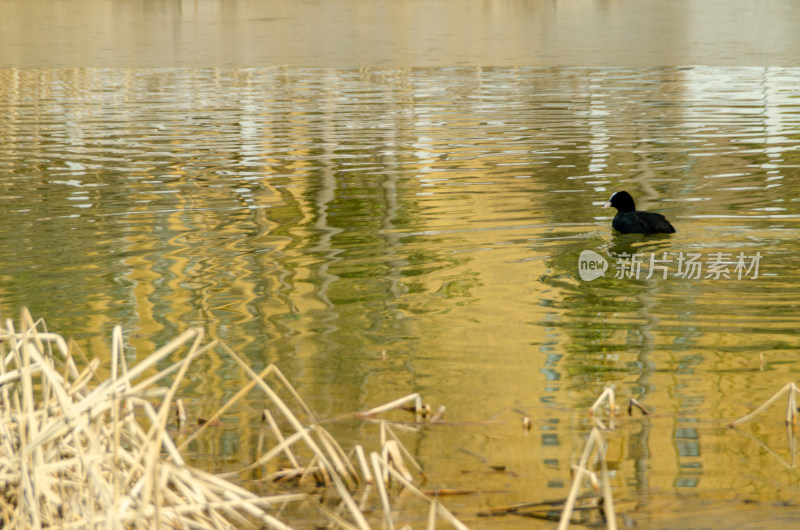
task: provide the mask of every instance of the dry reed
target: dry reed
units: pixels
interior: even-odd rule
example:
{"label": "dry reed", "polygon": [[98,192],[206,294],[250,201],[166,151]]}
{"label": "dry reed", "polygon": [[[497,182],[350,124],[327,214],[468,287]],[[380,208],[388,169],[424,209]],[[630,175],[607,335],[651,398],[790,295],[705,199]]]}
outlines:
{"label": "dry reed", "polygon": [[[613,428],[613,422],[615,410],[615,393],[612,387],[606,387],[588,411],[596,425],[592,428],[577,466],[573,466],[574,474],[570,489],[558,526],[558,530],[564,530],[568,528],[584,479],[588,479],[594,491],[601,493],[601,506],[608,530],[617,530],[616,515],[607,466],[606,456],[607,444],[604,434],[609,428]],[[608,404],[609,426],[607,427],[596,415],[604,403]],[[599,481],[596,474],[590,468],[592,463],[600,468],[601,476]]]}
{"label": "dry reed", "polygon": [[734,427],[742,423],[749,421],[766,410],[784,394],[788,394],[785,420],[786,424],[795,425],[798,412],[797,403],[797,397],[800,392],[800,387],[792,383],[788,383],[772,396],[764,403],[748,414],[730,423],[729,426]]}
{"label": "dry reed", "polygon": [[[789,382],[765,402],[754,410],[742,417],[730,423],[728,426],[735,429],[760,445],[764,451],[772,455],[782,464],[788,468],[794,468],[797,464],[797,450],[795,446],[797,442],[796,429],[798,413],[800,413],[797,404],[800,393],[800,388],[795,383]],[[774,450],[769,447],[762,441],[751,434],[739,430],[738,426],[754,419],[763,413],[777,401],[788,393],[785,416],[786,436],[788,444],[788,453],[790,456],[789,462]]]}
{"label": "dry reed", "polygon": [[[8,319],[0,333],[0,526],[12,528],[86,527],[290,528],[279,516],[287,504],[297,503],[315,508],[321,520],[331,527],[366,529],[372,525],[352,494],[362,486],[364,506],[371,485],[376,483],[383,512],[380,520],[371,522],[393,528],[399,515],[391,508],[392,491],[403,488],[428,505],[428,529],[441,520],[456,528],[466,527],[436,500],[426,496],[413,484],[414,476],[409,467],[421,475],[421,469],[387,423],[381,423],[381,449],[367,454],[360,445],[351,451],[355,464],[310,410],[278,368],[271,364],[258,375],[229,347],[215,341],[205,342],[202,329],[189,329],[130,368],[126,365],[121,327],[114,327],[110,352],[111,368],[108,378],[98,376],[99,361],[82,358],[82,353],[23,309],[19,329]],[[254,390],[267,397],[270,407],[263,411],[258,458],[242,471],[276,464],[279,457],[292,466],[279,474],[300,483],[312,475],[325,484],[340,501],[337,510],[324,505],[300,488],[263,497],[229,479],[185,464],[184,450],[240,399]],[[172,414],[184,435],[187,412],[177,393],[193,360],[215,352],[232,359],[247,376],[247,382],[238,393],[178,445],[166,428]],[[394,406],[397,402],[368,411],[373,414]],[[422,407],[418,396],[411,395],[417,411]],[[262,448],[267,438],[275,445]],[[166,366],[168,357],[179,359]],[[160,399],[158,407],[150,400]]]}

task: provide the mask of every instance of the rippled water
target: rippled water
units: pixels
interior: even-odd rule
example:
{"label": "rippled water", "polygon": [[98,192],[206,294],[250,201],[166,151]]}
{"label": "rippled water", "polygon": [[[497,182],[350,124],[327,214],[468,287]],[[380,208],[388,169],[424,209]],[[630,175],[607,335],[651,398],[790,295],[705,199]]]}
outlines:
{"label": "rippled water", "polygon": [[[529,524],[529,520],[474,519],[478,509],[564,496],[589,423],[584,411],[608,384],[616,388],[619,402],[633,396],[653,411],[652,417],[623,419],[608,451],[618,501],[627,518],[647,527],[720,527],[731,512],[741,521],[797,521],[798,478],[779,410],[748,437],[725,426],[797,377],[800,196],[800,68],[450,68],[373,70],[278,68],[0,70],[0,299],[6,318],[26,305],[52,328],[75,338],[88,353],[104,355],[113,324],[123,323],[132,352],[148,352],[189,326],[200,326],[246,356],[256,368],[275,361],[323,417],[364,409],[416,391],[434,406],[446,405],[449,423],[408,436],[434,487],[475,488],[481,493],[446,503],[476,526]],[[642,208],[658,210],[673,221],[677,234],[650,238],[613,234],[603,202],[619,188],[632,192]],[[241,384],[232,365],[194,375],[193,395],[198,402],[233,394]],[[579,276],[579,256],[590,249],[609,263],[605,276],[587,282]],[[356,441],[371,432],[369,425],[345,423],[333,427]],[[696,279],[679,275],[692,254],[702,267]],[[634,253],[643,264],[638,278],[623,266]],[[712,268],[721,257],[732,260],[717,277]],[[534,419],[530,434],[520,427],[523,414]],[[739,254],[749,270],[735,268]]]}

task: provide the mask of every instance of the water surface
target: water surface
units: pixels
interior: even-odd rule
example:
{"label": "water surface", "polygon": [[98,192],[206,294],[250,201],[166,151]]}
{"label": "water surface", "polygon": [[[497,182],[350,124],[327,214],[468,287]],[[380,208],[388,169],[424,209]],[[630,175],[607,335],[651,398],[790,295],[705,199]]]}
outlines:
{"label": "water surface", "polygon": [[[633,396],[653,411],[652,417],[624,419],[610,439],[609,457],[617,500],[625,517],[647,527],[721,527],[722,521],[796,520],[797,471],[780,411],[743,435],[725,427],[796,377],[800,191],[800,69],[689,67],[683,68],[428,68],[406,69],[222,68],[145,69],[0,69],[0,249],[0,299],[6,318],[26,305],[51,328],[75,338],[87,354],[106,356],[112,325],[124,325],[133,361],[190,326],[200,326],[244,355],[256,369],[276,362],[323,418],[360,410],[418,391],[433,406],[446,405],[449,423],[408,435],[408,442],[426,469],[432,487],[477,489],[480,493],[446,503],[477,527],[528,525],[529,519],[476,519],[479,509],[564,496],[589,425],[585,410],[607,385],[615,386],[619,402]],[[642,207],[667,214],[679,231],[673,236],[648,238],[614,235],[603,202],[618,188],[632,192]],[[234,394],[242,382],[233,366],[220,365],[195,375],[185,397],[200,408]],[[579,275],[579,255],[592,249],[610,264],[605,276],[586,282]],[[375,427],[359,422],[334,422],[333,429],[345,440],[375,439]],[[741,255],[759,268],[714,274],[712,262]],[[222,451],[246,461],[253,441],[236,433]],[[681,276],[678,261],[694,254],[702,265],[697,278]],[[644,260],[639,277],[621,268],[627,255]],[[534,421],[529,434],[520,425],[524,414]],[[651,258],[663,267],[647,278]]]}
{"label": "water surface", "polygon": [[336,0],[178,0],[173,2],[94,0],[55,4],[48,0],[0,2],[0,66],[29,68],[60,67],[254,67],[287,65],[297,67],[367,67],[378,68],[478,66],[586,66],[635,67],[697,65],[736,66],[800,66],[797,24],[800,8],[793,0],[754,1],[750,0],[447,0]]}

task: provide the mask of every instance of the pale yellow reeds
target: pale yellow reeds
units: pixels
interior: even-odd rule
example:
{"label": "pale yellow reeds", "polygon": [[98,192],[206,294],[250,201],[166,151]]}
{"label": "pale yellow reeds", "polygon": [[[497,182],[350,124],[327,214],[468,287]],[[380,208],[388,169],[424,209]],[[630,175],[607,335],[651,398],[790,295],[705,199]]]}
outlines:
{"label": "pale yellow reeds", "polygon": [[797,403],[797,397],[800,392],[800,387],[792,383],[788,383],[772,396],[764,403],[748,414],[730,423],[730,426],[733,427],[743,423],[749,421],[764,411],[784,395],[788,393],[785,422],[790,425],[795,425],[798,412]]}
{"label": "pale yellow reeds", "polygon": [[[794,383],[787,383],[764,403],[748,414],[730,423],[729,427],[733,428],[756,442],[768,453],[772,455],[781,463],[788,468],[795,468],[797,464],[797,438],[796,433],[798,413],[797,399],[800,394],[800,387]],[[737,426],[753,420],[764,412],[783,396],[788,394],[785,416],[786,436],[790,458],[786,459],[755,436],[740,430]]]}
{"label": "pale yellow reeds", "polygon": [[[104,379],[98,376],[99,361],[82,358],[82,354],[23,309],[19,329],[8,319],[0,331],[0,526],[11,528],[122,528],[235,528],[252,527],[289,528],[292,521],[282,521],[280,509],[290,503],[302,503],[315,509],[321,520],[332,527],[367,529],[372,525],[394,527],[400,515],[391,508],[392,491],[403,488],[428,504],[428,528],[434,528],[438,519],[460,529],[465,526],[435,499],[428,498],[412,483],[422,470],[385,421],[381,423],[381,449],[368,453],[359,445],[347,455],[274,364],[256,374],[234,351],[217,341],[205,342],[202,329],[189,329],[130,368],[125,361],[121,327],[112,331],[110,375]],[[340,500],[337,510],[322,504],[299,488],[263,497],[238,485],[230,475],[220,476],[185,464],[185,449],[249,391],[264,393],[270,406],[261,413],[265,431],[259,437],[258,458],[242,471],[265,466],[279,457],[291,466],[280,475],[301,481],[312,474],[327,485]],[[187,414],[178,394],[186,372],[197,357],[212,354],[224,355],[237,363],[248,379],[239,392],[178,445],[166,430],[171,414],[185,427]],[[363,511],[372,484],[376,484],[383,513],[378,520],[370,521]],[[369,411],[376,415],[398,402]],[[354,500],[354,492],[361,489],[361,506]],[[265,448],[267,428],[274,445]],[[179,359],[159,370],[172,355]],[[417,411],[421,406],[417,395],[413,397]],[[280,397],[279,392],[290,397],[289,402]]]}
{"label": "pale yellow reeds", "polygon": [[[606,527],[610,530],[617,530],[616,516],[606,460],[607,443],[605,439],[606,430],[613,427],[615,408],[615,393],[612,387],[606,387],[599,397],[590,408],[589,412],[595,424],[590,433],[578,464],[573,467],[573,477],[570,489],[559,523],[558,530],[566,530],[569,526],[573,511],[584,479],[588,479],[595,492],[601,492],[603,502],[602,506],[606,523]],[[601,410],[604,403],[608,406],[608,426],[597,416],[597,412]],[[599,481],[596,473],[589,468],[599,466],[601,474]]]}

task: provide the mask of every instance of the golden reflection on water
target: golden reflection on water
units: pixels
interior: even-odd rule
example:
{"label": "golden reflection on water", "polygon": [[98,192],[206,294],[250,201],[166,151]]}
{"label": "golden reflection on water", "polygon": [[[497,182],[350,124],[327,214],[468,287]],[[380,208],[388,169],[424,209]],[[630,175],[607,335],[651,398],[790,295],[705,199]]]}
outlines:
{"label": "golden reflection on water", "polygon": [[[764,503],[790,495],[797,483],[779,462],[754,452],[754,443],[723,427],[794,377],[796,338],[798,183],[797,69],[494,69],[350,70],[281,68],[152,70],[87,68],[66,70],[0,70],[2,152],[0,294],[5,312],[27,305],[52,328],[75,337],[89,353],[103,355],[114,323],[124,324],[132,351],[149,352],[191,324],[228,343],[258,367],[276,361],[323,418],[360,410],[418,390],[433,406],[446,405],[448,422],[407,438],[436,485],[480,488],[482,495],[452,502],[466,512],[512,502],[554,498],[565,494],[571,465],[590,424],[583,412],[606,385],[615,385],[620,400],[634,396],[655,412],[651,418],[623,418],[608,450],[620,499],[639,520],[652,516],[653,494],[701,494],[704,500],[733,501],[740,494]],[[623,252],[761,252],[764,257],[759,279],[697,280],[578,279],[578,255],[590,248],[612,262]],[[636,193],[640,206],[665,212],[679,229],[673,237],[646,240],[612,235],[608,213],[598,205],[622,186]],[[185,394],[199,415],[239,389],[242,378],[232,366],[216,359],[194,374]],[[249,458],[261,403],[250,403],[226,429],[221,449],[231,458]],[[375,434],[372,426],[342,422],[331,427],[347,440]],[[779,447],[784,441],[767,427],[767,443]],[[530,434],[520,428],[523,413],[534,420]],[[486,471],[494,463],[506,466],[509,474]]]}

